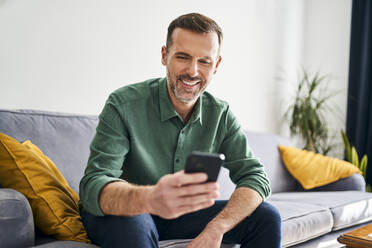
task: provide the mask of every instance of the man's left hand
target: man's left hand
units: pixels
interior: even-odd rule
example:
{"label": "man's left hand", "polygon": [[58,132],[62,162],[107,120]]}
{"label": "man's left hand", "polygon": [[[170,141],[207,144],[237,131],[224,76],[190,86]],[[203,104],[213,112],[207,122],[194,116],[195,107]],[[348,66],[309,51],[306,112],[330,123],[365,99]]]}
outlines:
{"label": "man's left hand", "polygon": [[201,233],[193,240],[188,244],[187,248],[206,248],[204,247],[213,248],[220,248],[222,242],[223,234],[212,230],[213,229],[206,229]]}

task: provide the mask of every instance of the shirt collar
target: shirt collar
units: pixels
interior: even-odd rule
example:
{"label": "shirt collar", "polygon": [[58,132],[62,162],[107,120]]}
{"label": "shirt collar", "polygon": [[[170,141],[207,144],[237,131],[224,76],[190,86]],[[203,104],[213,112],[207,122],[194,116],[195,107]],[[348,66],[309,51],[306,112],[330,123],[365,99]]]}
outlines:
{"label": "shirt collar", "polygon": [[194,106],[193,112],[190,118],[190,122],[193,123],[200,121],[199,122],[201,126],[202,124],[202,101],[203,93],[198,99],[195,105]]}
{"label": "shirt collar", "polygon": [[[160,114],[161,120],[162,122],[166,120],[170,119],[176,116],[178,116],[178,114],[174,108],[173,104],[171,102],[168,91],[167,86],[167,78],[164,78],[159,81],[159,96]],[[189,122],[193,123],[197,121],[201,124],[202,124],[202,94],[197,101],[194,107],[193,112],[190,118]]]}

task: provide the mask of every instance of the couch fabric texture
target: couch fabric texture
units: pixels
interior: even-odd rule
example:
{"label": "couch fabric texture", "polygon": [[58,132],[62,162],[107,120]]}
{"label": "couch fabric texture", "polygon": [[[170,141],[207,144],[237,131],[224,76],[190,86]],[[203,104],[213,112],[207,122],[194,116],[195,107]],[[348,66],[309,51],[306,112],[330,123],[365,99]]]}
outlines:
{"label": "couch fabric texture", "polygon": [[[289,173],[283,164],[278,149],[278,145],[293,146],[287,138],[271,134],[247,132],[248,142],[256,155],[264,164],[269,177],[273,193],[267,201],[277,207],[282,217],[282,247],[301,247],[301,243],[309,247],[315,247],[328,237],[334,237],[335,233],[362,223],[372,223],[372,194],[364,192],[365,184],[362,176],[358,174],[321,187],[306,191]],[[0,110],[0,132],[12,137],[21,142],[29,140],[40,148],[56,165],[67,181],[71,188],[78,193],[79,183],[84,171],[89,154],[89,145],[94,135],[98,120],[96,116],[88,116],[27,110]],[[45,235],[34,229],[34,222],[30,206],[26,198],[20,192],[10,189],[0,188],[0,243],[12,247],[98,247],[94,245],[71,241],[61,241]],[[218,181],[220,185],[221,194],[220,199],[228,199],[235,187],[228,176],[227,169],[221,171]],[[160,247],[179,248],[186,246],[188,240],[169,240],[160,242]],[[225,244],[221,247],[232,247],[234,246]]]}

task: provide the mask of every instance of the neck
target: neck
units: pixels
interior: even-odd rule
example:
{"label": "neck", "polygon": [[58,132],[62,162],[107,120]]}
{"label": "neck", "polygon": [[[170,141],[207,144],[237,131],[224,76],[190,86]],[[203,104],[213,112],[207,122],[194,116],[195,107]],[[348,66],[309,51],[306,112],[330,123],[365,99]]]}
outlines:
{"label": "neck", "polygon": [[167,83],[167,85],[168,93],[170,97],[170,99],[177,113],[178,113],[185,123],[190,119],[192,112],[194,106],[197,100],[197,99],[191,102],[187,103],[181,101],[176,98],[168,85]]}

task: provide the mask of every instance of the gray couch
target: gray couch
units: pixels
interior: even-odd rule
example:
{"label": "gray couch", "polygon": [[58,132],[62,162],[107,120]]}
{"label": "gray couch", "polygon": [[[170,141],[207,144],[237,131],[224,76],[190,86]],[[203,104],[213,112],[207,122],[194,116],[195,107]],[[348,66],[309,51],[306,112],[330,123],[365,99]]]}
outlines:
{"label": "gray couch", "polygon": [[[311,191],[305,191],[287,171],[282,163],[277,147],[279,144],[286,145],[292,145],[289,140],[279,136],[268,134],[247,132],[248,140],[256,156],[262,160],[269,176],[273,192],[268,201],[278,208],[283,220],[282,231],[282,239],[283,247],[341,247],[335,240],[341,233],[372,222],[372,194],[364,192],[365,183],[362,177],[357,174]],[[0,131],[20,141],[29,139],[41,148],[43,152],[53,160],[72,188],[78,192],[79,181],[83,174],[89,153],[89,144],[95,133],[95,128],[97,124],[97,116],[84,116],[26,110],[0,110]],[[0,188],[0,247],[97,247],[93,245],[69,241],[59,241],[44,235],[34,227],[33,217],[28,201],[21,193],[11,189]],[[219,179],[221,191],[221,199],[228,199],[234,187],[228,176],[228,170],[222,170]],[[161,241],[160,247],[185,247],[187,241],[183,240]],[[223,247],[232,247],[232,245],[223,245]]]}

